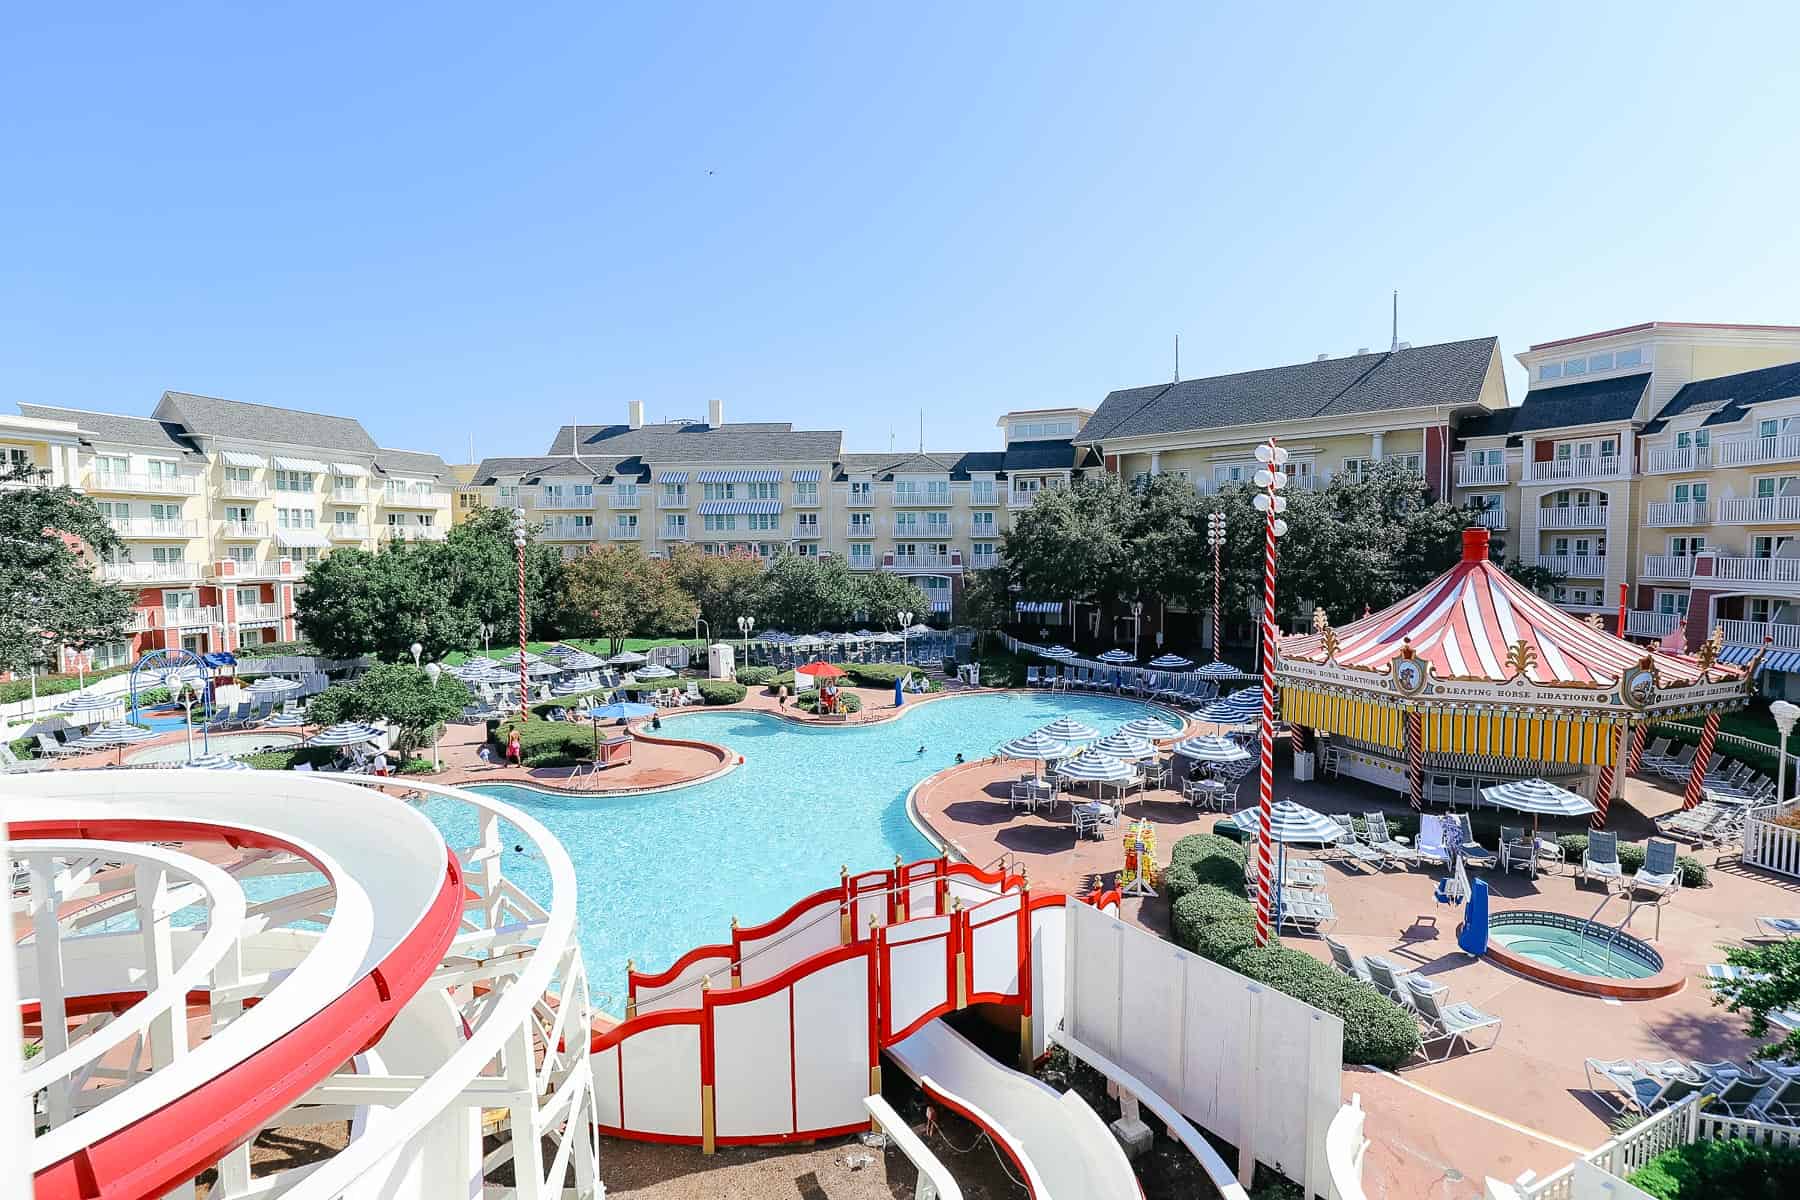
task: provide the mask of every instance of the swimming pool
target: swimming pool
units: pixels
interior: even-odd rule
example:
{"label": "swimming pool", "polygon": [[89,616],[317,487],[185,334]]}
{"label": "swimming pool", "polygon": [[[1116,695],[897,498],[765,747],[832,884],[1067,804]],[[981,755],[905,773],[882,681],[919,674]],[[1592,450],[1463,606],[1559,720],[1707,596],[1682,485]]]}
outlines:
{"label": "swimming pool", "polygon": [[[265,750],[289,748],[303,740],[299,734],[275,731],[224,733],[215,733],[203,738],[202,732],[196,731],[193,740],[193,752],[196,756],[206,753],[236,757]],[[126,761],[134,765],[182,763],[188,760],[188,748],[185,740],[152,747],[126,755]]]}
{"label": "swimming pool", "polygon": [[[631,957],[640,970],[659,970],[696,945],[725,940],[734,914],[744,925],[769,920],[799,897],[835,882],[842,864],[858,871],[931,856],[936,852],[905,815],[904,796],[918,781],[953,764],[958,752],[971,761],[990,755],[997,745],[1067,714],[1105,733],[1152,710],[1143,704],[1101,696],[998,693],[940,699],[884,723],[819,729],[743,711],[698,712],[665,718],[667,735],[718,743],[745,755],[745,764],[718,779],[666,792],[615,798],[562,796],[515,785],[479,785],[473,789],[517,805],[545,824],[566,848],[576,867],[582,950],[597,1004],[615,1014],[623,1013],[625,960]],[[456,845],[471,844],[476,830],[468,807],[430,800],[423,806]],[[548,877],[533,862],[505,864],[535,895],[547,895]]]}

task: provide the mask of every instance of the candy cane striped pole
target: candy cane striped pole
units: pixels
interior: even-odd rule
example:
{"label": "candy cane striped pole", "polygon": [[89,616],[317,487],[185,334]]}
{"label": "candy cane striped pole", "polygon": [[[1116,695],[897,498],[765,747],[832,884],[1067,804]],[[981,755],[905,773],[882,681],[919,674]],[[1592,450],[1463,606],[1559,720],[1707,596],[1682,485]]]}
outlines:
{"label": "candy cane striped pole", "polygon": [[1704,780],[1711,754],[1716,743],[1721,715],[1717,709],[1707,715],[1698,748],[1692,762],[1684,797],[1683,810],[1692,810],[1704,799],[1705,785]]}
{"label": "candy cane striped pole", "polygon": [[[1262,709],[1260,731],[1258,858],[1258,880],[1255,939],[1257,946],[1267,945],[1270,937],[1274,887],[1272,841],[1275,662],[1278,655],[1279,637],[1275,606],[1277,563],[1277,489],[1272,478],[1265,488],[1267,503],[1265,515],[1265,570],[1262,611]],[[1279,465],[1271,461],[1266,465],[1271,474],[1279,470]],[[1272,455],[1276,441],[1271,437],[1267,444]]]}
{"label": "candy cane striped pole", "polygon": [[1641,724],[1635,729],[1626,768],[1627,774],[1635,773],[1640,769],[1646,746],[1648,725]]}
{"label": "candy cane striped pole", "polygon": [[1408,762],[1408,788],[1410,805],[1415,810],[1422,810],[1424,795],[1424,771],[1422,737],[1422,714],[1409,711],[1406,715],[1405,728]]}
{"label": "candy cane striped pole", "polygon": [[516,550],[517,574],[519,711],[521,723],[528,719],[529,701],[527,662],[527,621],[525,564],[526,544],[523,510],[515,510],[514,542]]}
{"label": "candy cane striped pole", "polygon": [[1221,588],[1221,544],[1215,539],[1213,546],[1213,639],[1214,661],[1221,662],[1221,629],[1222,625]]}
{"label": "candy cane striped pole", "polygon": [[1594,799],[1596,810],[1590,821],[1591,828],[1596,831],[1605,829],[1609,806],[1615,784],[1619,749],[1623,739],[1619,732],[1609,731],[1608,735],[1609,757],[1600,770],[1596,792]]}

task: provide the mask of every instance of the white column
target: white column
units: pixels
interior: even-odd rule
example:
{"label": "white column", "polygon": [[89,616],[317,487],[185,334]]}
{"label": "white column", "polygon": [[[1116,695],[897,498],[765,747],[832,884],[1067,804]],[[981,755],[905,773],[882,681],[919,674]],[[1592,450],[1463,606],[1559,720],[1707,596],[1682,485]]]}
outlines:
{"label": "white column", "polygon": [[1153,476],[1160,474],[1160,451],[1151,451],[1150,456],[1149,474]]}
{"label": "white column", "polygon": [[1379,459],[1383,456],[1384,433],[1381,431],[1377,431],[1372,434],[1371,454],[1374,458]]}

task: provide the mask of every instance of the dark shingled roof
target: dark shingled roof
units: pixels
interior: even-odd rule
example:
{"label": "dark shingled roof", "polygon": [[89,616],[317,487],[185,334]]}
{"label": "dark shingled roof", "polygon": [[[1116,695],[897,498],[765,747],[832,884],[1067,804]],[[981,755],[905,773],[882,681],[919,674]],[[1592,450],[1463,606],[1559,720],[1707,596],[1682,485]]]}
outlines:
{"label": "dark shingled roof", "polygon": [[377,448],[375,464],[378,470],[384,473],[411,476],[429,476],[433,478],[444,478],[450,474],[449,467],[441,457],[433,453],[389,448]]}
{"label": "dark shingled roof", "polygon": [[[1475,438],[1498,437],[1511,434],[1520,409],[1515,406],[1499,410],[1488,410],[1463,418],[1456,427],[1456,438],[1459,444]],[[1507,444],[1519,444],[1521,439],[1509,436]]]}
{"label": "dark shingled roof", "polygon": [[1574,384],[1536,388],[1528,391],[1513,420],[1512,429],[1515,433],[1604,422],[1631,420],[1651,378],[1649,372]]}
{"label": "dark shingled roof", "polygon": [[619,476],[646,482],[650,476],[650,469],[637,458],[623,460],[605,457],[534,456],[530,457],[496,457],[484,459],[477,465],[470,481],[470,486],[493,486],[503,478],[518,477],[525,484],[535,484],[546,479],[590,480],[602,484],[609,483]]}
{"label": "dark shingled roof", "polygon": [[75,422],[82,431],[82,441],[91,446],[97,444],[116,444],[185,457],[203,458],[181,427],[175,423],[148,418],[26,403],[19,403],[20,414],[28,417]]}
{"label": "dark shingled roof", "polygon": [[1709,426],[1728,424],[1741,420],[1750,406],[1778,400],[1800,397],[1800,361],[1689,383],[1678,390],[1644,432],[1657,432],[1670,418],[1693,411],[1711,408],[1715,410],[1703,423]]}
{"label": "dark shingled roof", "polygon": [[581,453],[620,458],[638,457],[655,462],[692,461],[742,462],[833,461],[841,454],[842,431],[795,431],[788,422],[760,423],[730,423],[715,427],[695,423],[646,425],[635,430],[623,425],[560,427],[547,455],[569,455],[578,446]]}
{"label": "dark shingled roof", "polygon": [[179,423],[198,436],[248,440],[368,454],[377,451],[377,445],[356,419],[169,391],[164,393],[153,415],[157,418]]}
{"label": "dark shingled roof", "polygon": [[1378,353],[1335,358],[1235,374],[1116,391],[1108,395],[1076,440],[1092,444],[1108,439],[1230,427],[1325,415],[1407,409],[1434,405],[1476,405],[1496,352],[1497,338],[1489,337]]}
{"label": "dark shingled roof", "polygon": [[1034,440],[1009,443],[1004,455],[1005,469],[1009,471],[1071,469],[1077,465],[1077,454],[1072,440],[1068,439],[1038,441]]}

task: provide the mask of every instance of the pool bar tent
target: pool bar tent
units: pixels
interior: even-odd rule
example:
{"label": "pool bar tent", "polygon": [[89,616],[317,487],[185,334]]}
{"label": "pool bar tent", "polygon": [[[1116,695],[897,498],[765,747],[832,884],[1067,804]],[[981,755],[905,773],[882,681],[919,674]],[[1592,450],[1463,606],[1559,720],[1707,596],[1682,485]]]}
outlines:
{"label": "pool bar tent", "polygon": [[1595,802],[1603,822],[1606,803],[1617,793],[1630,732],[1656,720],[1702,715],[1716,732],[1718,713],[1745,705],[1757,664],[1724,665],[1710,643],[1692,657],[1647,649],[1575,617],[1524,587],[1488,559],[1488,530],[1464,530],[1462,561],[1414,595],[1336,630],[1316,611],[1313,633],[1281,638],[1276,673],[1283,715],[1295,733],[1296,750],[1309,748],[1314,733],[1334,735],[1338,771],[1407,793],[1415,809],[1426,801],[1426,773],[1472,775],[1491,783],[1543,775],[1579,785]]}

